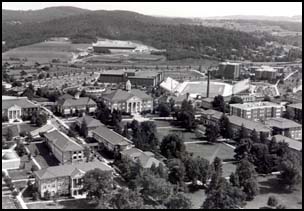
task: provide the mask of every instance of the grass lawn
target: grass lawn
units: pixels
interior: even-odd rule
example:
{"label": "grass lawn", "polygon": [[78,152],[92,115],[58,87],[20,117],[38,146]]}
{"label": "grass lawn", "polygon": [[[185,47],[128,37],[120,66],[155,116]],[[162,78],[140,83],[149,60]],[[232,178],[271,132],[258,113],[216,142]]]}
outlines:
{"label": "grass lawn", "polygon": [[13,199],[7,196],[2,196],[2,209],[17,209],[17,208],[14,203]]}
{"label": "grass lawn", "polygon": [[8,173],[10,177],[14,180],[21,179],[27,179],[31,174],[31,169],[33,165],[35,165],[33,161],[31,159],[29,162],[27,155],[25,155],[21,157],[21,166],[23,165],[22,163],[24,163],[24,168],[20,169],[12,170],[8,170]]}
{"label": "grass lawn", "polygon": [[[169,134],[176,134],[180,136],[183,140],[184,142],[195,141],[199,141],[199,139],[197,139],[195,133],[191,132],[188,132],[181,128],[173,127],[175,128],[157,128],[158,136],[159,141],[161,142],[164,137]],[[163,126],[161,127],[165,127],[167,126]]]}
{"label": "grass lawn", "polygon": [[76,200],[65,201],[57,202],[59,203],[55,204],[52,202],[43,202],[39,203],[27,204],[27,207],[30,209],[90,209],[90,208],[92,209],[96,207],[96,204],[91,204],[88,200],[84,199],[74,199]]}
{"label": "grass lawn", "polygon": [[45,142],[41,143],[32,143],[27,146],[33,156],[35,154],[35,150],[38,150],[39,154],[35,158],[41,167],[42,168],[46,168],[50,166],[56,166],[60,163],[59,162],[53,154],[50,154],[50,152]]}
{"label": "grass lawn", "polygon": [[248,202],[244,209],[259,209],[259,208],[267,206],[268,197],[272,195],[276,197],[279,203],[280,204],[284,205],[288,209],[302,209],[302,184],[301,184],[297,186],[297,190],[291,193],[286,192],[279,183],[278,178],[277,180],[275,175],[270,177],[258,177],[260,192],[260,194],[252,201]]}
{"label": "grass lawn", "polygon": [[205,200],[206,198],[205,190],[201,189],[192,193],[185,193],[184,195],[191,200],[192,204],[192,209],[199,209]]}

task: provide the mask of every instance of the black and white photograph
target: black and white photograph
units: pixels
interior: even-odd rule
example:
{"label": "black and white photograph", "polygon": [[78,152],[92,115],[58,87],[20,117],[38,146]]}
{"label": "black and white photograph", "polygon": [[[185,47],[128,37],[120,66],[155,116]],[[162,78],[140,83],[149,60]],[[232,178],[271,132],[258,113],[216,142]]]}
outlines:
{"label": "black and white photograph", "polygon": [[2,209],[302,209],[302,2],[2,2]]}

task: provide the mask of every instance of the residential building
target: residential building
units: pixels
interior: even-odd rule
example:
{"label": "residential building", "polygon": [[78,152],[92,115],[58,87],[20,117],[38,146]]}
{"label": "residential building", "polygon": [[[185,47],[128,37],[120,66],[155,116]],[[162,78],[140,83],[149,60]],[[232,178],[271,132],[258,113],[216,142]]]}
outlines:
{"label": "residential building", "polygon": [[34,172],[35,178],[35,185],[38,189],[38,194],[39,192],[40,197],[44,198],[47,191],[49,192],[51,196],[54,196],[55,194],[69,196],[77,198],[80,197],[86,197],[87,193],[82,190],[83,186],[83,177],[85,173],[91,170],[98,169],[105,171],[113,171],[113,169],[107,165],[102,162],[98,161],[81,163],[66,165],[54,166],[39,170]]}
{"label": "residential building", "polygon": [[80,128],[82,127],[82,124],[84,121],[88,131],[88,136],[91,137],[92,135],[92,131],[99,127],[100,126],[104,126],[104,124],[103,124],[98,120],[90,116],[85,115],[85,116],[79,118],[75,120],[75,124]]}
{"label": "residential building", "polygon": [[255,79],[258,80],[271,80],[276,79],[277,73],[277,69],[271,68],[273,67],[265,66],[261,66],[260,68],[256,68],[254,69],[255,73]]}
{"label": "residential building", "polygon": [[57,130],[54,130],[45,134],[44,135],[44,136],[49,147],[52,152],[57,159],[61,164],[67,164],[80,162],[84,160],[84,147],[77,143],[68,136],[65,134]]}
{"label": "residential building", "polygon": [[201,104],[204,109],[212,109],[213,108],[213,104],[212,106],[214,99],[215,98],[203,98]]}
{"label": "residential building", "polygon": [[105,147],[108,151],[113,152],[119,152],[129,148],[133,147],[132,142],[126,138],[117,133],[112,130],[111,130],[104,126],[101,126],[92,131],[92,136],[95,140],[99,142],[100,147]]}
{"label": "residential building", "polygon": [[[227,116],[231,124],[231,127],[235,135],[236,133],[237,135],[242,126],[246,129],[249,134],[255,129],[258,134],[259,137],[263,132],[267,137],[271,135],[271,127],[267,126],[260,122],[257,122],[232,115],[232,116],[229,115]],[[215,110],[209,109],[204,112],[201,116],[201,120],[204,125],[218,125],[223,113]]]}
{"label": "residential building", "polygon": [[143,151],[137,148],[133,147],[134,148],[127,149],[123,151],[121,151],[121,158],[124,159],[128,158],[135,162],[139,162],[142,167],[145,168],[151,168],[153,164],[156,167],[158,167],[161,162],[162,164],[162,162],[156,159],[154,153],[147,151]]}
{"label": "residential building", "polygon": [[266,120],[264,123],[273,129],[273,133],[274,135],[281,134],[281,135],[289,137],[296,140],[302,140],[302,125],[295,122],[291,120],[283,118],[273,118]]}
{"label": "residential building", "polygon": [[105,104],[113,111],[113,109],[117,109],[124,112],[132,114],[135,113],[148,112],[152,112],[153,110],[153,98],[142,91],[138,89],[131,89],[131,85],[129,80],[127,83],[127,89],[125,90],[117,89],[119,90],[109,90],[103,94],[102,98]]}
{"label": "residential building", "polygon": [[226,79],[230,79],[234,80],[239,78],[240,74],[240,65],[241,64],[237,63],[224,62],[219,64],[218,76],[223,78]]}
{"label": "residential building", "polygon": [[96,111],[97,107],[97,105],[95,101],[88,97],[79,97],[79,93],[77,93],[74,97],[70,95],[66,94],[61,97],[57,102],[57,111],[62,115],[67,115],[80,114],[85,112],[88,113],[92,113]]}
{"label": "residential building", "polygon": [[39,107],[30,101],[29,101],[27,97],[16,97],[6,96],[2,96],[2,119],[7,118],[9,122],[20,121],[22,121],[22,118],[28,118],[32,116],[33,114],[39,110]]}
{"label": "residential building", "polygon": [[[283,142],[287,143],[289,148],[297,151],[301,151],[302,149],[302,143],[303,142],[299,141],[293,139],[279,134],[280,135],[276,135],[272,136],[274,137],[276,142]],[[273,137],[269,138],[269,140],[273,139],[271,138]]]}
{"label": "residential building", "polygon": [[296,120],[302,122],[302,103],[295,103],[297,104],[293,104],[287,105],[287,110],[290,114],[290,118],[294,120]]}
{"label": "residential building", "polygon": [[262,101],[264,102],[257,102],[238,104],[231,104],[230,107],[230,115],[233,115],[252,120],[256,121],[265,120],[271,118],[276,118],[281,117],[283,109],[283,106],[278,104],[273,103],[266,101]]}

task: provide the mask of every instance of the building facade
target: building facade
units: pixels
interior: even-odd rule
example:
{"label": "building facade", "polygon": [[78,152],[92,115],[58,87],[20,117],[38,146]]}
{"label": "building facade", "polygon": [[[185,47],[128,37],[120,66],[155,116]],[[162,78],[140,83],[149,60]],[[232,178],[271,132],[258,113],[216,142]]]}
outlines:
{"label": "building facade", "polygon": [[289,119],[290,118],[297,121],[302,122],[302,103],[295,103],[297,104],[293,104],[287,105],[287,110],[290,114],[290,115]]}
{"label": "building facade", "polygon": [[240,74],[240,65],[238,63],[234,63],[224,62],[219,64],[218,76],[223,78],[226,79],[231,79],[233,80],[239,78]]}
{"label": "building facade", "polygon": [[289,137],[296,140],[302,140],[302,125],[295,122],[291,120],[283,118],[272,118],[270,119],[265,121],[265,124],[272,128],[273,132],[273,135],[278,135],[278,134]]}
{"label": "building facade", "polygon": [[39,110],[39,107],[27,99],[27,97],[16,97],[6,98],[2,95],[2,119],[6,118],[10,122],[18,121],[22,121],[22,118],[30,118],[33,114]]}
{"label": "building facade", "polygon": [[99,161],[93,161],[93,162],[73,164],[74,165],[63,165],[50,167],[43,169],[34,172],[35,178],[35,186],[37,187],[40,197],[44,198],[46,193],[49,192],[50,196],[54,196],[56,193],[60,196],[70,196],[76,198],[82,198],[86,197],[87,193],[82,190],[83,186],[83,177],[87,171],[95,169],[100,169],[104,171],[113,171],[113,169],[107,165]]}
{"label": "building facade", "polygon": [[259,68],[255,68],[255,79],[258,80],[272,80],[276,79],[277,74],[277,70],[271,67],[267,66],[263,66]]}
{"label": "building facade", "polygon": [[261,102],[246,103],[240,104],[231,104],[230,107],[230,115],[233,115],[247,119],[249,119],[255,121],[262,121],[271,118],[276,118],[281,117],[283,110],[283,106],[281,105],[265,101]]}
{"label": "building facade", "polygon": [[57,159],[61,164],[67,164],[76,163],[84,161],[84,150],[83,146],[80,145],[74,141],[69,137],[63,133],[57,130],[54,130],[45,134],[44,135],[44,136],[49,147],[52,152]]}

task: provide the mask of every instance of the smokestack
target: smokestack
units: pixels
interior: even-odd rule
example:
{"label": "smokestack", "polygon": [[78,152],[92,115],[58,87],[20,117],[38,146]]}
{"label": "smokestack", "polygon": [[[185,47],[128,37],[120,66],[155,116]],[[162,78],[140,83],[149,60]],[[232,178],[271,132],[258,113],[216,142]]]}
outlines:
{"label": "smokestack", "polygon": [[208,78],[207,79],[207,98],[209,98],[209,93],[210,79],[210,70],[208,70],[207,73]]}

